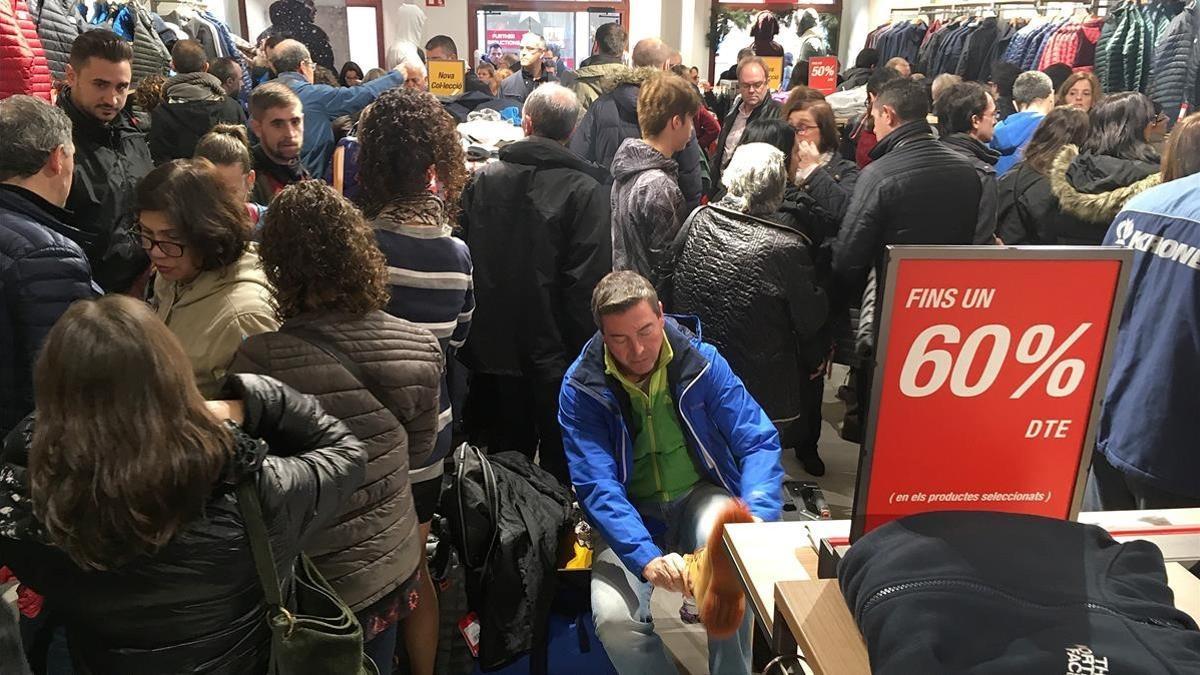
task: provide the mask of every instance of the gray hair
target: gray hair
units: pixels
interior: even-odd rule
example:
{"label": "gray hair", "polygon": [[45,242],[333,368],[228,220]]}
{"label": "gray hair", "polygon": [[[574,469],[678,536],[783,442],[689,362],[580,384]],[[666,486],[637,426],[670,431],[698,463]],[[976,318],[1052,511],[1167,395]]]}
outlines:
{"label": "gray hair", "polygon": [[625,270],[610,272],[598,282],[593,293],[591,305],[592,314],[597,326],[601,327],[601,317],[626,311],[643,301],[648,302],[657,315],[661,311],[657,291],[647,279],[633,271]]}
{"label": "gray hair", "polygon": [[937,101],[942,93],[952,86],[963,83],[963,78],[957,74],[949,73],[942,73],[935,77],[931,85],[930,94],[933,101]]}
{"label": "gray hair", "polygon": [[1013,102],[1026,105],[1036,100],[1048,98],[1054,94],[1054,87],[1051,78],[1043,72],[1037,71],[1027,71],[1019,75],[1014,82],[1012,92]]}
{"label": "gray hair", "polygon": [[297,72],[304,61],[311,61],[311,56],[307,47],[298,41],[289,39],[282,42],[272,50],[271,64],[276,73]]}
{"label": "gray hair", "polygon": [[761,215],[774,213],[782,205],[787,178],[784,154],[772,145],[765,143],[748,143],[737,147],[728,166],[721,174],[721,179],[728,192],[722,202],[750,215]]}
{"label": "gray hair", "polygon": [[523,34],[521,41],[524,42],[526,37],[531,36],[531,35],[537,38],[539,45],[539,49],[546,49],[547,45],[544,36],[534,32],[530,31]]}
{"label": "gray hair", "polygon": [[532,134],[558,141],[566,141],[571,135],[580,116],[580,105],[576,94],[571,90],[561,85],[553,83],[547,83],[538,87],[527,97],[522,110],[524,116],[529,117],[532,123]]}
{"label": "gray hair", "polygon": [[15,95],[0,101],[0,180],[29,177],[41,171],[55,149],[61,146],[73,152],[72,129],[71,121],[61,109],[35,97],[23,95]]}

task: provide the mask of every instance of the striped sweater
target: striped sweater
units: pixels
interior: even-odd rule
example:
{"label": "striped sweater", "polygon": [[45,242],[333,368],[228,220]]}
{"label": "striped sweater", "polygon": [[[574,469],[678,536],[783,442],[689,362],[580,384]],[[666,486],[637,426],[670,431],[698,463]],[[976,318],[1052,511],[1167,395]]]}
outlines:
{"label": "striped sweater", "polygon": [[[447,359],[452,358],[454,351],[463,345],[467,337],[475,304],[472,277],[472,264],[468,248],[463,241],[453,236],[443,201],[435,196],[427,195],[418,199],[394,203],[384,208],[372,222],[379,247],[386,257],[391,298],[386,309],[388,313],[426,328],[436,336]],[[425,466],[412,468],[410,475],[414,483],[432,479],[442,473],[442,461],[450,452],[453,414],[446,379],[443,373],[438,434],[434,452]]]}

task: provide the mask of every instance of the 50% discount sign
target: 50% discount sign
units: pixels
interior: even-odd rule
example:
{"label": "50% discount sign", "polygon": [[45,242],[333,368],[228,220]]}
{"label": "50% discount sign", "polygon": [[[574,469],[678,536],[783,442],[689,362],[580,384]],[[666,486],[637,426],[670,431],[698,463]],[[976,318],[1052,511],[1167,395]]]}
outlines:
{"label": "50% discount sign", "polygon": [[1095,433],[1093,428],[1110,350],[1120,316],[1127,253],[1102,248],[898,247],[891,249],[880,310],[867,434],[855,505],[856,536],[896,517],[931,510],[995,510],[1070,518],[1077,513]]}

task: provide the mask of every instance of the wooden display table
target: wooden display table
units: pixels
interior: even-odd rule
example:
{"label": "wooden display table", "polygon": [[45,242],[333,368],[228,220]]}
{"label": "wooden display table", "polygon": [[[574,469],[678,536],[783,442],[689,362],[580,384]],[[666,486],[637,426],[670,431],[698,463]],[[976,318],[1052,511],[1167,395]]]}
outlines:
{"label": "wooden display table", "polygon": [[[849,536],[850,521],[821,521],[732,524],[725,528],[723,539],[746,590],[747,603],[776,654],[795,654],[799,648],[815,675],[870,675],[865,643],[848,609],[836,580],[817,578],[817,558],[810,535],[810,525],[826,536]],[[1174,509],[1161,511],[1082,513],[1078,520],[1108,528],[1118,540],[1140,538],[1154,541],[1169,558],[1200,557],[1200,534],[1155,535],[1154,530],[1200,525],[1200,509]],[[1168,582],[1175,595],[1176,606],[1200,622],[1200,581],[1176,562],[1167,563]],[[1136,532],[1127,537],[1122,531]]]}

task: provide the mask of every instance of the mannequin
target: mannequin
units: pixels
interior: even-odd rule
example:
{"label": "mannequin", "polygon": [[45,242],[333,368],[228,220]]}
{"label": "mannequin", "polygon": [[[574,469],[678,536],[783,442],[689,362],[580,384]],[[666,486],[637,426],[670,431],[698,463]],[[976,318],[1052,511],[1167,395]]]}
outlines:
{"label": "mannequin", "polygon": [[797,26],[797,32],[800,36],[802,44],[798,61],[806,62],[815,57],[825,56],[829,54],[830,48],[825,28],[820,23],[820,18],[815,10],[809,8],[804,10]]}

